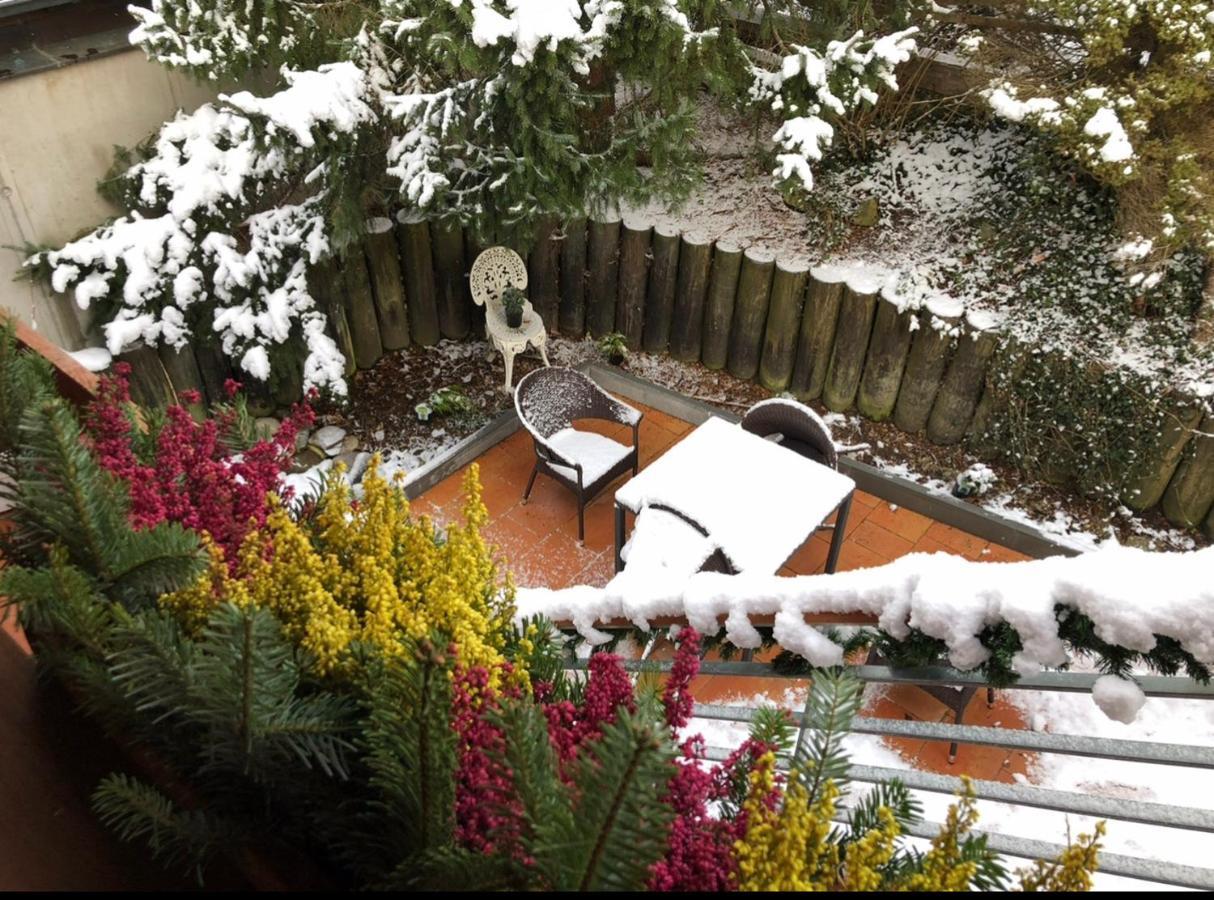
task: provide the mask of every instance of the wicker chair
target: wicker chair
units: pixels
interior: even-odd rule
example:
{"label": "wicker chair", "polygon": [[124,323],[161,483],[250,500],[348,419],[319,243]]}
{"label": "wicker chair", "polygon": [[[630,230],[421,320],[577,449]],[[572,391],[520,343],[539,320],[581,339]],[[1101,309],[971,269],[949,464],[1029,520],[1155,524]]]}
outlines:
{"label": "wicker chair", "polygon": [[760,437],[779,436],[779,445],[834,469],[838,469],[838,456],[840,449],[859,449],[855,448],[841,448],[836,444],[826,423],[809,407],[796,401],[780,398],[773,398],[755,403],[746,413],[741,422],[741,428]]}
{"label": "wicker chair", "polygon": [[689,577],[697,572],[713,572],[737,575],[737,570],[722,550],[712,544],[707,529],[692,517],[667,505],[654,503],[643,508],[637,516],[632,537],[623,549],[625,568],[639,560],[642,566],[658,565],[671,569],[680,569]]}
{"label": "wicker chair", "polygon": [[[583,373],[567,368],[553,367],[533,371],[521,379],[515,392],[515,405],[520,420],[533,436],[536,461],[524,494],[524,503],[528,499],[537,475],[542,471],[575,492],[578,504],[578,540],[584,540],[584,511],[586,503],[610,483],[629,470],[635,475],[639,467],[639,429],[642,413],[610,396]],[[628,447],[603,435],[574,429],[571,424],[578,419],[598,419],[628,425],[632,427],[632,446]]]}

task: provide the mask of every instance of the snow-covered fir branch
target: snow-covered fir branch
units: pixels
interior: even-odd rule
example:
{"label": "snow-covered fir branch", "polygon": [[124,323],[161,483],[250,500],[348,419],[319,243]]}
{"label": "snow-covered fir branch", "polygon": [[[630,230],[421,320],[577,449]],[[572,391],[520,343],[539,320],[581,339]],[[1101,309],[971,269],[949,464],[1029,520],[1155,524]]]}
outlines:
{"label": "snow-covered fir branch", "polygon": [[[700,573],[690,577],[658,567],[628,568],[603,587],[577,586],[561,590],[519,589],[515,598],[519,618],[540,614],[556,622],[568,622],[590,643],[602,643],[611,637],[598,626],[626,620],[645,630],[658,617],[683,617],[704,635],[716,635],[724,628],[726,639],[738,648],[759,648],[762,638],[750,617],[774,617],[773,640],[817,667],[843,664],[845,650],[818,627],[806,623],[806,615],[858,613],[876,616],[880,630],[898,642],[916,633],[944,642],[949,663],[963,671],[986,666],[993,652],[982,640],[989,630],[1006,624],[1019,636],[1020,648],[1011,659],[1012,671],[1024,674],[1067,665],[1073,646],[1065,634],[1063,610],[1089,618],[1099,641],[1147,656],[1168,640],[1207,669],[1214,663],[1214,548],[1181,553],[1151,552],[1110,544],[1084,555],[1007,563],[976,562],[948,554],[910,554],[884,566],[834,574],[791,577]],[[1123,697],[1133,686],[1114,691],[1105,686],[1108,693]]]}

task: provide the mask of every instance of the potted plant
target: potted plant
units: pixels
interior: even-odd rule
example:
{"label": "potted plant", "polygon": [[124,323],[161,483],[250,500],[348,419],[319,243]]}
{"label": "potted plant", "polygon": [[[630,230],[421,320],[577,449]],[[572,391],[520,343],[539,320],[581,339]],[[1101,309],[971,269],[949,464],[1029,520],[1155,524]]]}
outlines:
{"label": "potted plant", "polygon": [[603,336],[597,344],[600,351],[610,364],[618,366],[622,364],[628,353],[628,349],[625,336],[618,332],[613,332]]}
{"label": "potted plant", "polygon": [[501,299],[505,315],[506,324],[509,328],[516,329],[521,327],[525,298],[521,290],[512,285],[508,285],[502,292]]}

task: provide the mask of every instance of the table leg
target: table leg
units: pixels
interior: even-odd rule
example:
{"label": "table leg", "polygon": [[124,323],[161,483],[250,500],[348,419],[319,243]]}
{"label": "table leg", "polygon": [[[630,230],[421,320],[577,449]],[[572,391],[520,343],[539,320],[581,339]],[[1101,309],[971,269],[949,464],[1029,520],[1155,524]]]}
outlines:
{"label": "table leg", "polygon": [[614,513],[615,517],[614,526],[614,541],[615,545],[614,556],[614,570],[617,574],[623,570],[623,563],[621,554],[625,539],[625,511],[622,505],[617,502],[614,506]]}
{"label": "table leg", "polygon": [[825,572],[830,574],[835,572],[838,559],[846,531],[847,522],[853,498],[853,494],[849,494],[845,500],[839,506],[833,531],[828,557],[825,568]]}

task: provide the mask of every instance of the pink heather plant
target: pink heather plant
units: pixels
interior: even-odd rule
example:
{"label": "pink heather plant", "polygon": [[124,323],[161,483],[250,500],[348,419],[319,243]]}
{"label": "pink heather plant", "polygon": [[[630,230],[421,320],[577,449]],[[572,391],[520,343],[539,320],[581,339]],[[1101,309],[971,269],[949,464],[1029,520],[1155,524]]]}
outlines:
{"label": "pink heather plant", "polygon": [[[697,735],[681,743],[682,756],[662,798],[675,811],[666,857],[653,867],[649,889],[667,891],[729,890],[733,884],[733,844],[745,833],[745,814],[726,819],[712,815],[713,804],[733,797],[756,759],[771,748],[749,739],[723,763],[711,768],[704,767],[704,740]],[[495,762],[505,737],[488,715],[499,706],[485,670],[475,669],[457,675],[452,723],[459,737],[460,755],[456,808],[459,840],[466,846],[486,853],[503,851],[519,856],[520,807],[513,790],[512,774]],[[551,699],[551,685],[537,682],[533,693],[547,720],[549,738],[564,772],[583,750],[601,737],[603,727],[614,721],[620,709],[635,710],[634,688],[617,655],[598,653],[590,657],[589,674],[581,705]],[[699,668],[700,637],[694,629],[686,628],[679,633],[677,653],[663,693],[664,716],[673,736],[687,725],[695,704],[690,688]]]}
{"label": "pink heather plant", "polygon": [[[296,434],[315,420],[308,405],[297,405],[272,439],[258,441],[237,457],[222,442],[234,427],[237,412],[228,406],[201,423],[196,421],[182,404],[167,407],[163,426],[154,437],[151,458],[142,458],[137,451],[136,426],[130,417],[129,364],[118,364],[112,375],[101,378],[98,394],[88,410],[85,425],[103,467],[127,484],[131,499],[130,518],[134,528],[147,528],[167,520],[207,534],[222,550],[230,566],[235,564],[237,551],[249,530],[263,525],[267,512],[266,495],[279,492],[279,478],[293,460]],[[198,392],[186,391],[179,396],[186,405],[200,403]],[[239,384],[230,379],[224,384],[231,399],[239,389]]]}

